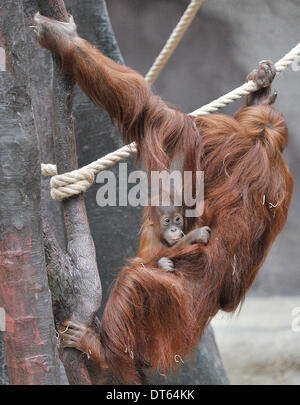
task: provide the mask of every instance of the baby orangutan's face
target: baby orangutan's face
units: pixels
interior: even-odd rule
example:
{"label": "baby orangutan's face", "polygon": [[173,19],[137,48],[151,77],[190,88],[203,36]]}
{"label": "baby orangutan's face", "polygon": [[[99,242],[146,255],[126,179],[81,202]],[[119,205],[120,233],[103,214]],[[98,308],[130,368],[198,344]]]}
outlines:
{"label": "baby orangutan's face", "polygon": [[169,246],[173,246],[177,241],[181,239],[184,235],[183,231],[184,223],[183,217],[181,211],[182,211],[181,207],[176,207],[172,206],[170,207],[156,207],[156,212],[158,220],[160,236],[161,241],[166,243]]}

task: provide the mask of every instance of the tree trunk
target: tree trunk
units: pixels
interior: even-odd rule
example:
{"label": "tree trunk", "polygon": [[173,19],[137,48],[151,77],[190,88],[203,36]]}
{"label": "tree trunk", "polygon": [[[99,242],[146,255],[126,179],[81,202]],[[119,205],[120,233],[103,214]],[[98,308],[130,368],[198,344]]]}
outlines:
{"label": "tree trunk", "polygon": [[[95,321],[96,313],[100,307],[102,294],[100,278],[97,267],[95,247],[90,233],[83,194],[62,201],[62,206],[67,240],[66,253],[61,249],[45,218],[46,254],[48,276],[53,299],[55,320],[59,322],[68,318],[90,325]],[[58,56],[53,55],[53,135],[55,156],[58,175],[78,168],[72,112],[73,79],[62,71],[61,62]],[[94,368],[80,352],[74,349],[69,348],[61,351],[61,356],[70,384],[91,384],[100,382],[100,370]],[[68,15],[63,0],[38,0],[37,3],[41,14],[64,22],[68,21]]]}
{"label": "tree trunk", "polygon": [[41,385],[58,384],[60,372],[56,344],[50,294],[47,283],[40,211],[40,162],[37,138],[31,108],[31,101],[28,86],[28,71],[27,34],[24,21],[23,0],[3,0],[0,12],[1,17],[0,36],[1,45],[6,51],[6,71],[0,72],[0,118],[1,126],[0,143],[0,226],[1,230],[0,251],[0,306],[4,308],[6,315],[6,329],[4,333],[7,367],[10,384],[37,384]]}

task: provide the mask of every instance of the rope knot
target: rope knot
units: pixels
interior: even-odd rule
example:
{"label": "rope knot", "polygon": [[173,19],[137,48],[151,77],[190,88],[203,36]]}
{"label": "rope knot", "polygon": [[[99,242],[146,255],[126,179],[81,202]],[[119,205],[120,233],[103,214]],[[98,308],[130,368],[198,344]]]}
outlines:
{"label": "rope knot", "polygon": [[82,169],[75,170],[71,172],[53,176],[50,181],[51,191],[51,197],[59,201],[81,193],[85,191],[93,184],[95,175],[93,170],[85,168],[80,168]]}

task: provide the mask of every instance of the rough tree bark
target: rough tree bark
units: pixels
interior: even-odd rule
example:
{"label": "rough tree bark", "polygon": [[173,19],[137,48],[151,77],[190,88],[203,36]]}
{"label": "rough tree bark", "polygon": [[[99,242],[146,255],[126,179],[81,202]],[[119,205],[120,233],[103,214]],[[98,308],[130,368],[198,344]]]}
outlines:
{"label": "rough tree bark", "polygon": [[28,83],[28,64],[27,41],[23,10],[23,0],[4,0],[0,10],[0,46],[6,50],[6,71],[0,72],[0,121],[1,125],[0,142],[0,304],[6,311],[6,330],[3,334],[5,343],[7,367],[10,384],[59,384],[59,364],[57,354],[50,294],[47,283],[40,211],[40,163],[37,138],[32,114]]}
{"label": "rough tree bark", "polygon": [[6,362],[5,353],[5,347],[3,335],[5,333],[1,332],[0,333],[0,385],[9,385],[9,381],[8,379]]}

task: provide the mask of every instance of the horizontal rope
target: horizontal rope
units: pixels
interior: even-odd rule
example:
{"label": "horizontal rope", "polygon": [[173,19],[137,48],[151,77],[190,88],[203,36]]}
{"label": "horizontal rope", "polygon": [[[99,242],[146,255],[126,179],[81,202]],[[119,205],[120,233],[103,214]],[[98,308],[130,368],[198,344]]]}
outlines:
{"label": "horizontal rope", "polygon": [[[52,185],[56,187],[56,183],[54,179],[59,175],[58,192],[56,192],[56,188],[51,189],[51,195],[53,199],[61,200],[80,193],[84,191],[90,186],[91,176],[90,171],[94,175],[99,172],[128,157],[136,153],[136,146],[134,142],[110,153],[94,162],[80,169],[64,174],[56,175],[56,165],[42,164],[41,167],[42,174],[46,176],[55,176],[51,181]],[[236,89],[190,113],[190,115],[197,116],[206,115],[214,112],[259,89],[258,88],[254,81],[249,81]],[[295,47],[275,64],[276,74],[278,74],[292,64],[294,60],[300,56],[300,42]],[[71,174],[74,181],[72,185],[69,183]]]}
{"label": "horizontal rope", "polygon": [[[213,101],[190,113],[190,115],[197,116],[203,115],[207,114],[212,113],[232,103],[238,99],[251,93],[258,89],[254,81],[250,81],[235,89],[221,97]],[[295,47],[282,58],[277,62],[275,64],[276,72],[276,76],[292,64],[294,60],[300,56],[300,42]]]}

